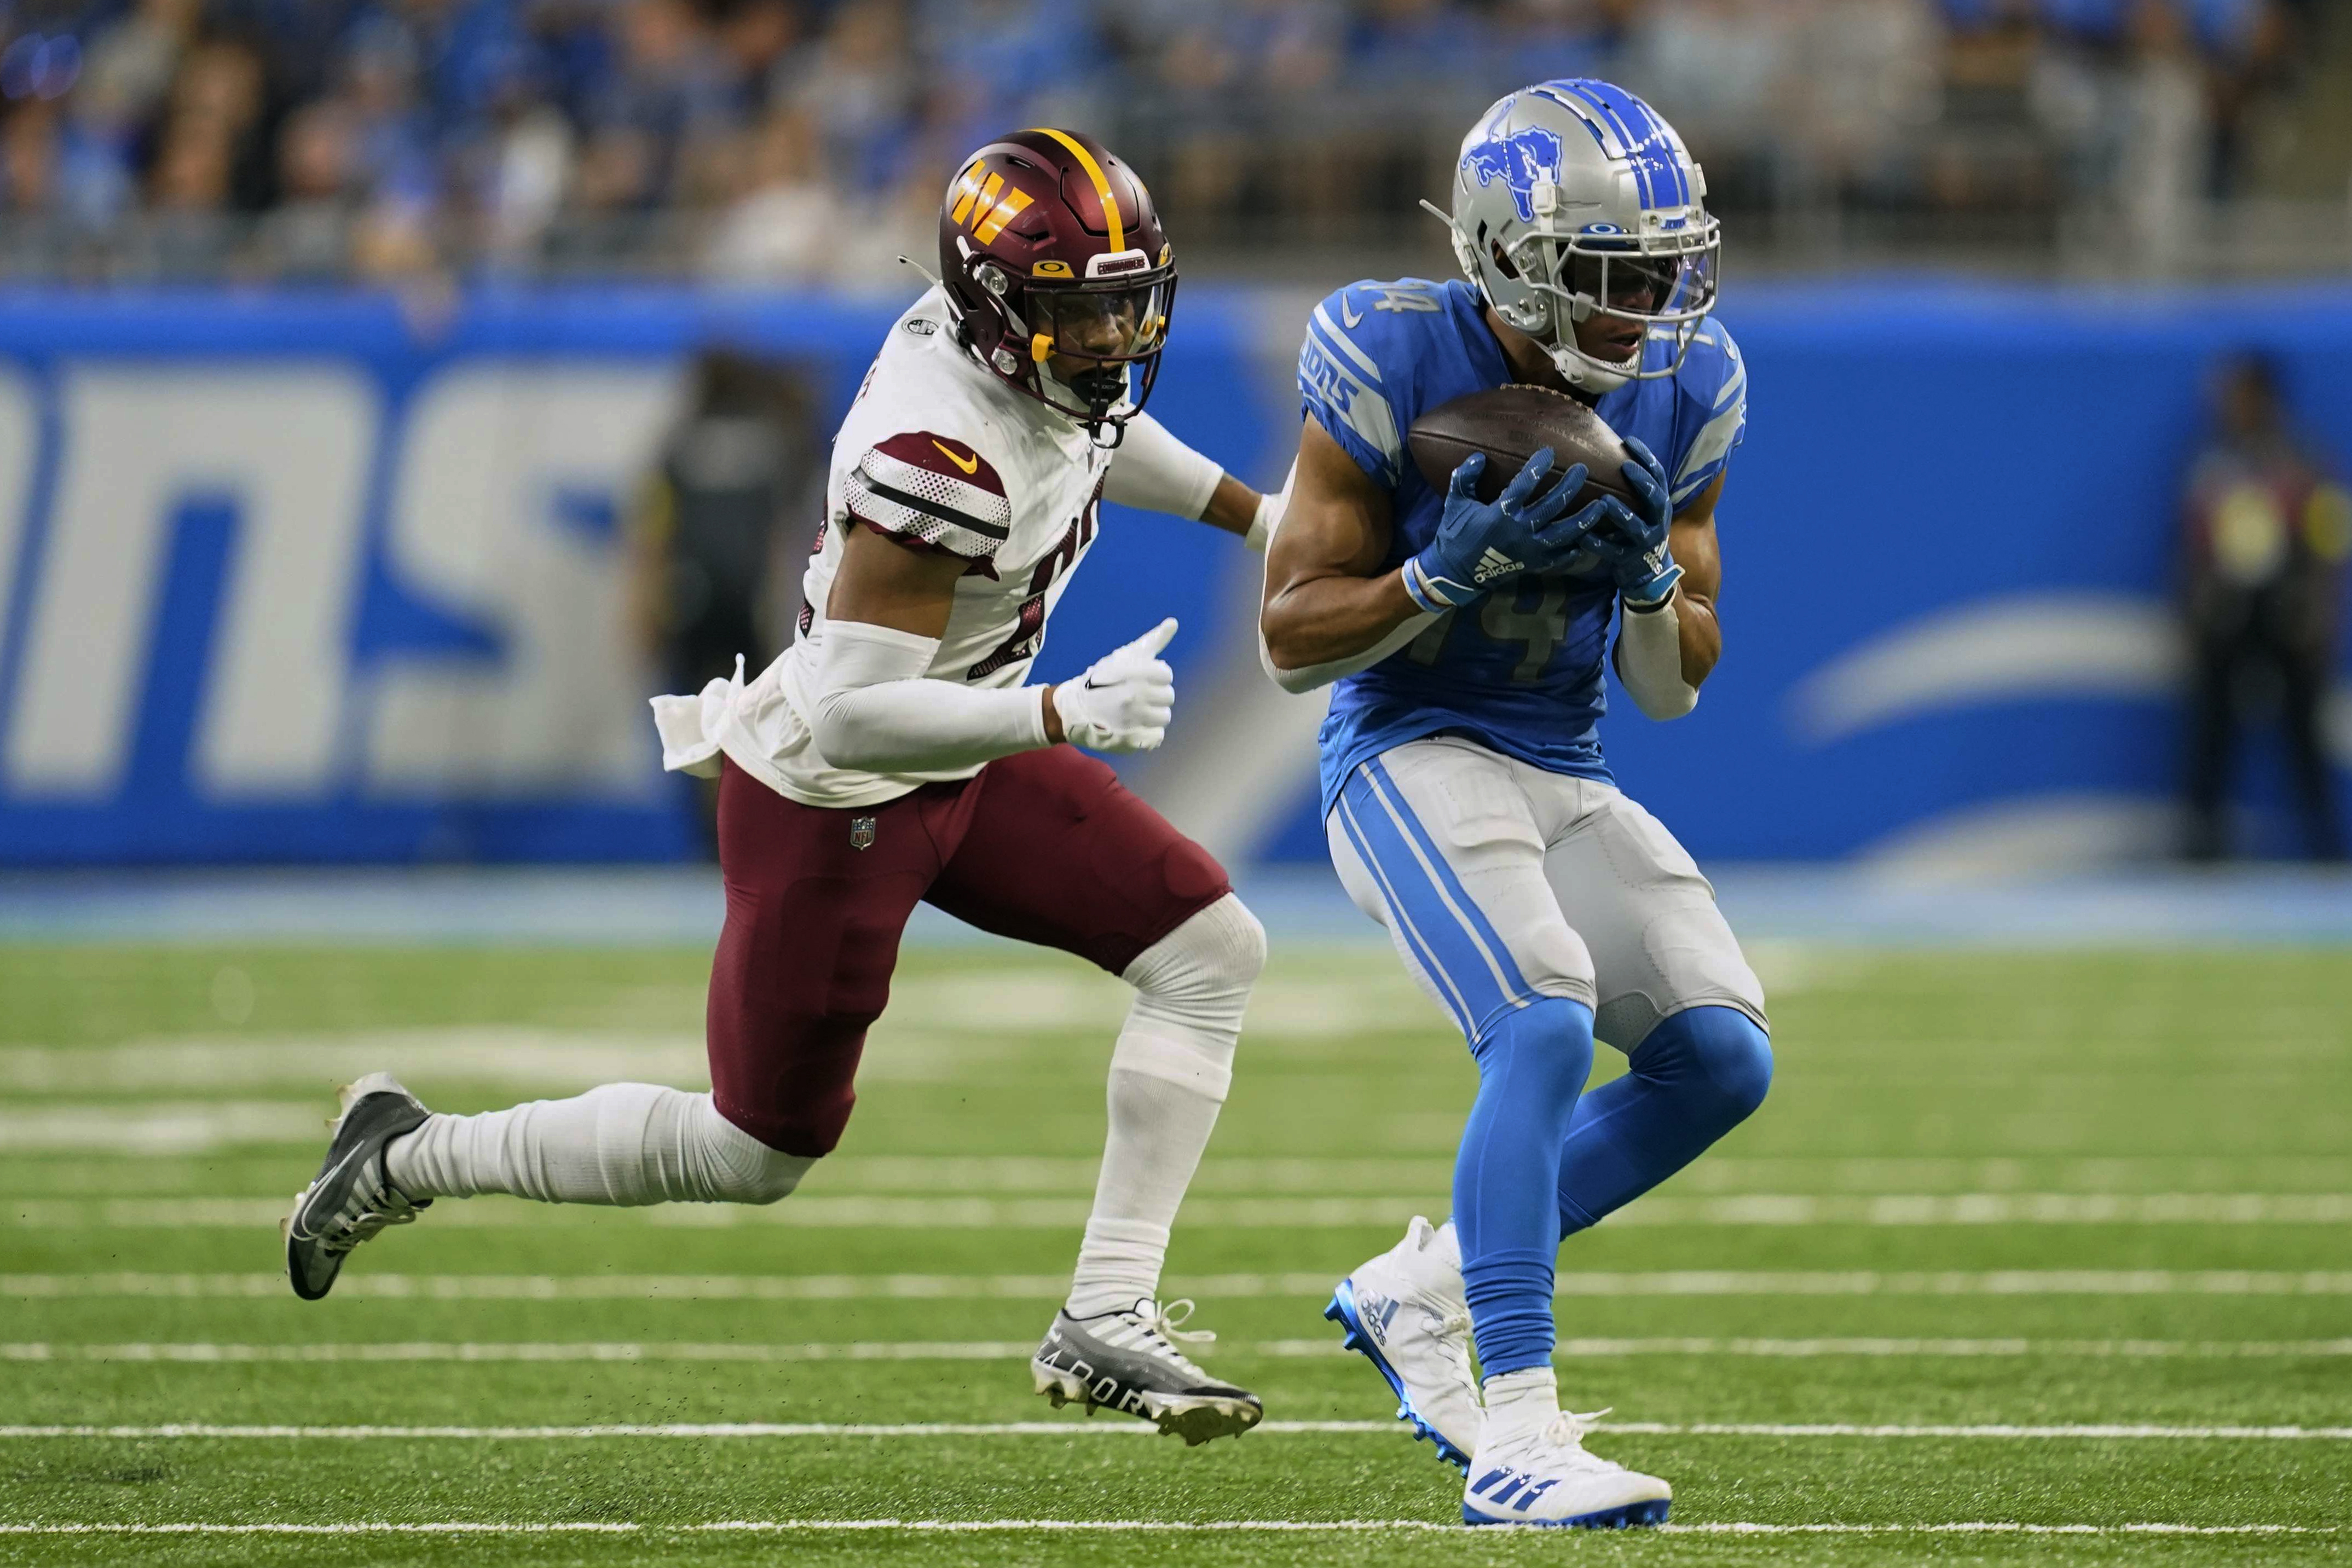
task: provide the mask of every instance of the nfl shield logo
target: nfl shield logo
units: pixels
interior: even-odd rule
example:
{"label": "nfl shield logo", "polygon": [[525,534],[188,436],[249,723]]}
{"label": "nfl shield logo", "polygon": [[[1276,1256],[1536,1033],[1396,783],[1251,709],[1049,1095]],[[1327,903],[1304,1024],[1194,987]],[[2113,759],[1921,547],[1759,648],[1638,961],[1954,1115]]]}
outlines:
{"label": "nfl shield logo", "polygon": [[877,819],[872,816],[858,816],[852,819],[849,836],[849,841],[852,848],[858,851],[867,850],[875,843],[877,837]]}

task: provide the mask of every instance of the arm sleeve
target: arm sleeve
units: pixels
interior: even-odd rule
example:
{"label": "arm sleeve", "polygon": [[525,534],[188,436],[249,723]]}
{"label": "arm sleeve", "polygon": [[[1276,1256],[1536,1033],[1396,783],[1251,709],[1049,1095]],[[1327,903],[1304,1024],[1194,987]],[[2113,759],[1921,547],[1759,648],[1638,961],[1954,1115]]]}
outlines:
{"label": "arm sleeve", "polygon": [[1377,360],[1362,342],[1369,321],[1360,321],[1354,335],[1341,326],[1347,292],[1344,288],[1316,307],[1301,347],[1297,377],[1304,414],[1316,420],[1371,478],[1392,488],[1401,478],[1403,447],[1388,386]]}
{"label": "arm sleeve", "polygon": [[1670,594],[1664,606],[1647,612],[1623,611],[1613,654],[1618,680],[1646,716],[1662,722],[1683,716],[1694,709],[1700,695],[1685,682],[1682,673],[1678,617],[1675,596]]}
{"label": "arm sleeve", "polygon": [[1114,503],[1197,520],[1204,515],[1224,472],[1219,465],[1185,444],[1151,416],[1140,413],[1128,420],[1121,443],[1113,455],[1104,493]]}
{"label": "arm sleeve", "polygon": [[966,767],[1047,745],[1041,687],[976,689],[924,676],[939,647],[938,640],[868,623],[835,621],[824,629],[820,675],[810,720],[818,750],[835,766],[886,772],[928,772]]}
{"label": "arm sleeve", "polygon": [[986,564],[1011,535],[1012,507],[1004,484],[994,466],[968,444],[925,430],[897,434],[866,449],[847,474],[844,486],[844,503],[849,517],[902,543]]}

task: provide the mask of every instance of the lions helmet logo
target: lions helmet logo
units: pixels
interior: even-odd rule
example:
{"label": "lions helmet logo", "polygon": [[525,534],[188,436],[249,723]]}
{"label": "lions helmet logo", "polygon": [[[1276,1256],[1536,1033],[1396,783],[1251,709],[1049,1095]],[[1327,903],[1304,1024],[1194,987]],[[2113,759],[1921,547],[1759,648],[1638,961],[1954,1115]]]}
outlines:
{"label": "lions helmet logo", "polygon": [[1524,222],[1535,221],[1534,190],[1538,183],[1557,183],[1562,155],[1560,139],[1550,130],[1537,126],[1473,146],[1463,155],[1460,167],[1465,175],[1475,174],[1481,188],[1501,180],[1510,191],[1517,215]]}

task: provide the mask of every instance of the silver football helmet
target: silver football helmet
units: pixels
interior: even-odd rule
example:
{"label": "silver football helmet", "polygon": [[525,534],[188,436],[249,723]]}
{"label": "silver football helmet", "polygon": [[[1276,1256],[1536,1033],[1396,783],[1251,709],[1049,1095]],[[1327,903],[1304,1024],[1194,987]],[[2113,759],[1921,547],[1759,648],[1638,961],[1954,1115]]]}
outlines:
{"label": "silver football helmet", "polygon": [[[1717,221],[1704,210],[1705,180],[1676,132],[1638,97],[1595,78],[1567,78],[1525,88],[1493,105],[1464,141],[1455,172],[1450,215],[1425,201],[1423,205],[1448,224],[1461,267],[1502,319],[1538,340],[1570,385],[1602,393],[1637,379],[1662,379],[1676,372],[1715,301],[1720,243]],[[1616,361],[1597,357],[1578,346],[1575,326],[1598,315],[1628,324],[1628,353]],[[1673,356],[1650,365],[1649,341],[1662,337],[1675,344]]]}

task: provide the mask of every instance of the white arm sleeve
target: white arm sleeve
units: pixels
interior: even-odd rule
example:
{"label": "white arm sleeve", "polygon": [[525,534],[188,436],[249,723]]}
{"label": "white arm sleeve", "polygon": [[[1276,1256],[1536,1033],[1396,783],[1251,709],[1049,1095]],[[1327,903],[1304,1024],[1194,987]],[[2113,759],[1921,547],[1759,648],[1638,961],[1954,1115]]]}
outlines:
{"label": "white arm sleeve", "polygon": [[924,675],[938,650],[938,640],[868,623],[832,621],[824,628],[821,674],[810,721],[817,748],[835,766],[884,772],[928,772],[963,767],[1047,745],[1041,686],[977,689]]}
{"label": "white arm sleeve", "polygon": [[1613,655],[1619,680],[1646,716],[1660,721],[1675,719],[1694,710],[1699,693],[1685,682],[1682,673],[1678,617],[1674,594],[1663,607],[1650,612],[1623,611]]}
{"label": "white arm sleeve", "polygon": [[1223,472],[1219,465],[1186,445],[1150,415],[1139,413],[1128,420],[1120,445],[1115,450],[1105,485],[1105,497],[1115,503],[1198,520],[1204,515]]}

